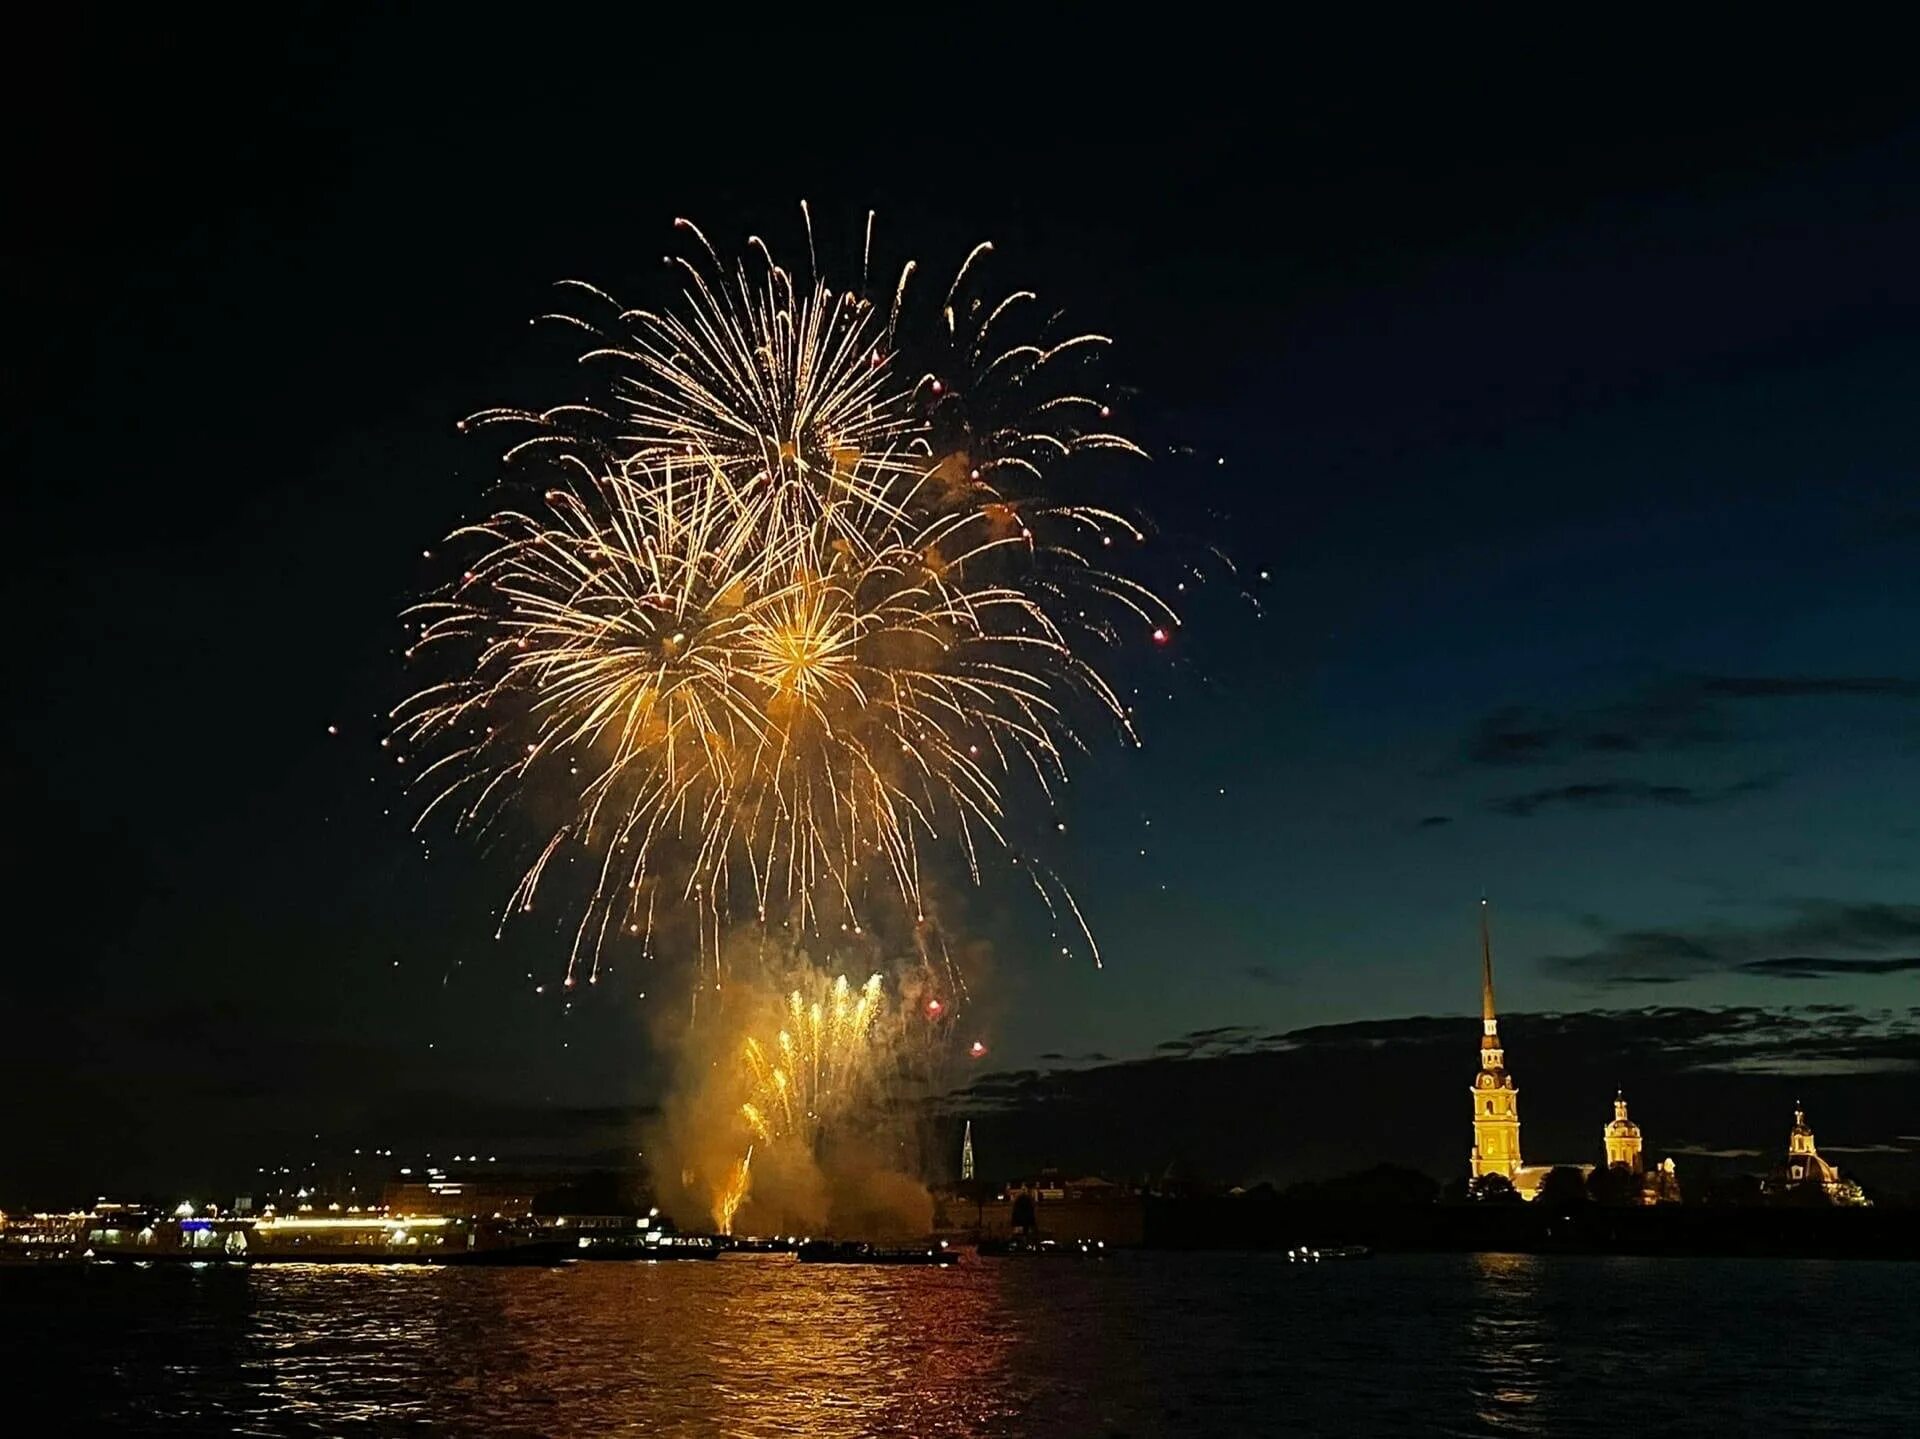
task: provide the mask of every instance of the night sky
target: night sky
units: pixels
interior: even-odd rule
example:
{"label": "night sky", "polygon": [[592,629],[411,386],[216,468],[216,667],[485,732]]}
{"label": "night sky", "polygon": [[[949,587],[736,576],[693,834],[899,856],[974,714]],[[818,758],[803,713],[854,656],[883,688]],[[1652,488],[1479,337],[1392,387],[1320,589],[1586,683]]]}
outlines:
{"label": "night sky", "polygon": [[[884,58],[820,28],[721,40],[658,28],[484,34],[319,20],[252,37],[178,30],[69,36],[45,80],[65,101],[15,141],[25,199],[5,229],[11,644],[5,1152],[0,1197],[197,1182],[341,1144],[616,1153],[659,1085],[650,1039],[672,981],[631,970],[567,1011],[554,989],[566,940],[533,924],[491,938],[513,863],[442,835],[426,859],[378,746],[382,713],[406,691],[397,613],[433,577],[419,553],[483,502],[494,450],[453,428],[472,409],[567,393],[571,349],[527,325],[566,276],[657,299],[674,216],[799,247],[798,200],[846,244],[876,208],[883,242],[943,270],[990,237],[997,269],[1118,339],[1109,369],[1154,460],[1114,482],[1182,554],[1220,546],[1241,576],[1183,595],[1179,643],[1120,657],[1147,743],[1133,752],[1093,727],[1054,848],[1104,945],[1106,970],[1064,960],[1011,887],[965,900],[992,1070],[1116,1072],[1156,1056],[1217,1077],[1262,1036],[1474,1011],[1478,896],[1493,896],[1502,1007],[1533,1016],[1660,1007],[1664,1020],[1535,1021],[1542,1044],[1586,1045],[1566,1084],[1568,1134],[1596,1133],[1614,1082],[1675,1093],[1666,1134],[1706,1149],[1784,1136],[1789,1088],[1825,1084],[1822,1137],[1898,1151],[1920,1004],[1920,110],[1878,77],[1795,58],[1538,52],[1459,35],[1400,65],[1318,38],[1231,75],[1216,64],[1227,39],[902,31]],[[1412,1108],[1423,1069],[1345,1064],[1378,1113],[1458,1115],[1455,1129],[1396,1129],[1338,1159],[1463,1160],[1472,1022]],[[1781,1018],[1784,1050],[1684,1059],[1701,1034],[1671,1016],[1714,1011]],[[1221,1166],[1300,1168],[1279,1143],[1203,1150]],[[1147,1167],[1158,1157],[1140,1142],[1078,1161]],[[1262,1113],[1299,1095],[1298,1080],[1270,1081]]]}

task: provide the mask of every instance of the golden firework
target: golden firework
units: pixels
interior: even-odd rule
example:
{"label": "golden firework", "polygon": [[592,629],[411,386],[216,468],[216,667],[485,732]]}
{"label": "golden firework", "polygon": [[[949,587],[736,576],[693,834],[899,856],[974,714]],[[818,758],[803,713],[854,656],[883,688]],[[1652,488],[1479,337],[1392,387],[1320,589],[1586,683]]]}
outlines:
{"label": "golden firework", "polygon": [[727,271],[702,236],[705,264],[681,260],[682,304],[662,313],[623,311],[585,357],[619,366],[607,404],[483,412],[476,422],[532,424],[508,456],[552,462],[541,504],[502,512],[453,536],[473,556],[459,582],[411,612],[417,657],[447,660],[447,674],[395,710],[396,738],[420,763],[421,822],[446,807],[467,827],[487,828],[509,807],[556,816],[506,910],[527,911],[557,864],[590,875],[566,975],[595,978],[609,936],[651,934],[657,898],[693,905],[716,968],[721,925],[746,905],[762,920],[778,905],[806,927],[832,915],[858,931],[868,905],[890,894],[920,919],[925,851],[951,846],[978,879],[982,844],[1003,844],[1009,779],[1024,774],[1050,793],[1077,741],[1068,716],[1086,699],[1132,737],[1126,707],[1082,652],[1090,638],[1113,638],[1116,613],[1147,632],[1175,621],[1151,591],[1098,561],[1142,534],[1110,509],[1022,498],[1005,485],[1043,480],[1048,465],[1083,449],[1134,447],[1104,428],[1108,406],[1043,380],[1104,343],[1100,336],[997,342],[1032,297],[1021,292],[990,305],[969,295],[977,247],[948,291],[924,348],[947,373],[902,364],[913,320],[906,267],[886,309],[854,292],[797,282],[754,240],[753,262]]}
{"label": "golden firework", "polygon": [[750,1138],[743,1158],[727,1172],[713,1194],[713,1217],[720,1232],[730,1234],[733,1218],[752,1187],[751,1161],[757,1147],[793,1146],[813,1155],[822,1135],[833,1123],[875,1102],[888,1054],[879,1022],[889,1009],[882,976],[876,973],[856,989],[843,974],[828,983],[822,978],[790,992],[776,1032],[769,1038],[750,1035],[740,1043],[738,1077],[745,1094],[737,1112]]}

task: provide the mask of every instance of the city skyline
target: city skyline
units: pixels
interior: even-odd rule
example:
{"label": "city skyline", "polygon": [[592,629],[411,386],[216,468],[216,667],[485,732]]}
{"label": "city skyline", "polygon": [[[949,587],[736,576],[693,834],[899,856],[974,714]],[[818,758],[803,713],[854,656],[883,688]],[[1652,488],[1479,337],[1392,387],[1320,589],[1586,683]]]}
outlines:
{"label": "city skyline", "polygon": [[[1640,1122],[1702,1148],[1753,1148],[1796,1089],[1839,1142],[1898,1149],[1911,1086],[1920,913],[1910,882],[1920,764],[1920,528],[1911,415],[1920,206],[1903,182],[1920,141],[1908,107],[1865,86],[1698,97],[1678,75],[1653,83],[1634,123],[1519,72],[1463,97],[1434,77],[1367,104],[1330,77],[1259,119],[1219,113],[1192,79],[1145,89],[1138,113],[1083,115],[1063,92],[1040,118],[983,113],[938,139],[855,126],[813,155],[771,154],[723,121],[629,183],[615,98],[570,97],[565,147],[536,78],[452,129],[441,102],[473,96],[507,56],[401,25],[392,45],[284,55],[213,92],[155,106],[146,55],[107,50],[102,104],[69,138],[105,181],[17,245],[48,362],[19,377],[36,420],[24,436],[23,670],[41,681],[11,713],[22,833],[11,988],[33,1021],[1,1061],[13,1092],[51,1087],[101,1126],[77,1137],[54,1106],[23,1115],[10,1162],[32,1184],[226,1163],[235,1141],[163,1114],[235,1114],[291,1150],[304,1135],[554,1135],[595,1151],[658,1101],[668,985],[625,960],[591,997],[562,994],[563,937],[532,925],[492,938],[515,855],[438,838],[425,854],[380,765],[385,714],[405,690],[396,615],[425,582],[418,554],[486,496],[494,456],[453,424],[552,366],[524,323],[574,273],[645,297],[675,215],[795,242],[803,197],[832,243],[852,244],[870,207],[890,242],[945,265],[976,240],[1116,343],[1113,369],[1151,461],[1112,480],[1182,555],[1224,550],[1240,581],[1194,583],[1175,642],[1122,657],[1145,748],[1099,742],[1042,826],[1064,823],[1071,879],[1105,948],[1105,969],[1059,961],[1043,912],[953,884],[987,1059],[956,1068],[955,1087],[1105,1096],[1178,1063],[1199,1113],[1234,1093],[1238,1065],[1282,1085],[1283,1054],[1397,1036],[1416,1052],[1476,998],[1459,973],[1478,894],[1500,904],[1503,1022],[1567,1035],[1589,1069],[1666,1035],[1672,1100],[1631,1092]],[[508,205],[466,172],[473,156],[543,166],[570,206]],[[1354,1070],[1381,1114],[1379,1157],[1427,1163],[1382,1077]],[[1210,1132],[1193,1147],[1255,1170],[1295,1162]],[[442,53],[445,70],[395,83],[408,42]],[[1116,1119],[1112,1166],[1138,1166]]]}

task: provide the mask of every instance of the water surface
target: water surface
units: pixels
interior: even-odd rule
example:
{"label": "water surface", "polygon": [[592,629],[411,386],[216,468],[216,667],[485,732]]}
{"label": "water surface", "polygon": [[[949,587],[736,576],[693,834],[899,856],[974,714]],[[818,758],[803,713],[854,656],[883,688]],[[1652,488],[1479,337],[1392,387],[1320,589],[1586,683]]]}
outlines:
{"label": "water surface", "polygon": [[578,1264],[555,1270],[259,1267],[251,1270],[93,1267],[0,1269],[0,1341],[6,1345],[8,1430],[27,1415],[59,1416],[39,1432],[325,1434],[842,1436],[1335,1434],[1610,1435],[1682,1431],[1912,1433],[1920,1419],[1920,1314],[1911,1298],[1920,1266],[1892,1263],[1493,1256],[1391,1256],[1308,1268],[1274,1256],[1121,1254],[1104,1261],[985,1260],[946,1270],[803,1266],[773,1255],[665,1265]]}

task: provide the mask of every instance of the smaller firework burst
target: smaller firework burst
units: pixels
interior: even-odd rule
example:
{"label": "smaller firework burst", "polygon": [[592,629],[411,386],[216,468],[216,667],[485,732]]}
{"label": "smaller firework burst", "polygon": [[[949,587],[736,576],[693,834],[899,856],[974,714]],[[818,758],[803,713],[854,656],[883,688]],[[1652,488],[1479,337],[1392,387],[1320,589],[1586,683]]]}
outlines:
{"label": "smaller firework burst", "polygon": [[889,1002],[881,975],[876,973],[856,989],[845,975],[810,982],[789,992],[776,1032],[769,1038],[751,1034],[738,1046],[738,1074],[746,1094],[737,1112],[751,1139],[742,1158],[724,1175],[713,1196],[713,1214],[717,1229],[730,1234],[735,1214],[751,1189],[754,1150],[789,1149],[814,1157],[829,1126],[879,1099],[890,1057],[881,1036],[892,1032]]}
{"label": "smaller firework burst", "polygon": [[777,1033],[771,1051],[756,1038],[746,1039],[741,1054],[753,1081],[752,1096],[741,1105],[741,1114],[760,1143],[791,1142],[812,1149],[817,1143],[821,1125],[868,1095],[873,1077],[871,1035],[885,1002],[882,977],[876,973],[856,990],[844,975],[835,978],[825,995],[810,1000],[797,988],[787,997],[786,1022]]}

